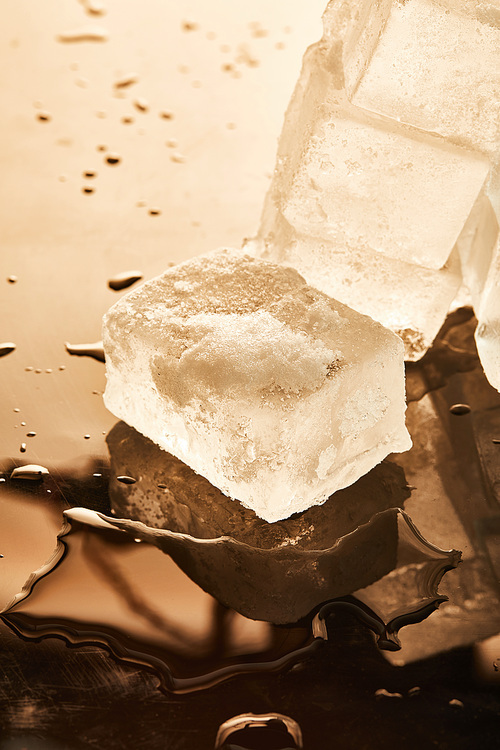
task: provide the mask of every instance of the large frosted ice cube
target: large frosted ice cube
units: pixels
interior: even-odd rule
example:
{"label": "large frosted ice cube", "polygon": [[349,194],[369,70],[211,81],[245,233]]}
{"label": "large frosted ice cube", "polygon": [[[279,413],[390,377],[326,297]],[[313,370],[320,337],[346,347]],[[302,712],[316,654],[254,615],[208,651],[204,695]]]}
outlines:
{"label": "large frosted ice cube", "polygon": [[119,300],[105,316],[103,336],[107,367],[106,406],[116,415],[193,468],[231,497],[236,498],[267,521],[275,521],[324,501],[337,490],[351,484],[391,452],[406,450],[411,445],[404,423],[403,346],[392,332],[310,287],[295,270],[257,260],[236,251],[222,250],[180,264]]}
{"label": "large frosted ice cube", "polygon": [[381,2],[332,0],[323,20],[332,44],[339,29],[336,20],[342,12],[349,18],[348,35],[344,29],[344,46],[342,62],[346,90],[352,101],[364,108],[416,126],[423,130],[439,133],[460,143],[492,153],[497,150],[500,142],[500,5],[494,0],[486,3],[467,0],[385,0]]}

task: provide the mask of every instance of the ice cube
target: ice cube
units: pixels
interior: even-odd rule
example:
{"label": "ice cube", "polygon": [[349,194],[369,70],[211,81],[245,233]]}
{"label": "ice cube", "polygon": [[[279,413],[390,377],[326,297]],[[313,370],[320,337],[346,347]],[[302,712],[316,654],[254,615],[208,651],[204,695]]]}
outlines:
{"label": "ice cube", "polygon": [[481,298],[476,314],[478,318],[478,324],[475,337],[479,356],[486,376],[491,385],[500,391],[500,240],[498,240],[493,253],[493,257]]}
{"label": "ice cube", "polygon": [[116,415],[200,473],[223,492],[271,523],[326,500],[332,493],[353,483],[391,452],[404,451],[411,445],[404,423],[403,345],[398,337],[375,322],[308,286],[297,272],[225,248],[178,265],[120,299],[104,317],[104,343],[107,367],[106,406]]}
{"label": "ice cube", "polygon": [[[459,143],[494,154],[500,143],[500,8],[498,3],[485,3],[468,0],[387,0],[378,3],[365,0],[361,4],[350,2],[349,31],[342,60],[346,89],[351,100],[361,107],[416,126],[422,130],[439,133]],[[334,0],[324,19],[330,35],[336,34],[331,25],[339,11],[347,3]],[[353,6],[358,6],[359,14],[353,14]]]}

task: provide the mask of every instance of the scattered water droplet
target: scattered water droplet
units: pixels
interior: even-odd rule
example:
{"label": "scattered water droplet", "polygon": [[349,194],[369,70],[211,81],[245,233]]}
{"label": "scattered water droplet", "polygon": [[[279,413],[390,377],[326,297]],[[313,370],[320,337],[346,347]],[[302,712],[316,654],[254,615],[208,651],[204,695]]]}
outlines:
{"label": "scattered water droplet", "polygon": [[90,434],[85,434],[83,437],[88,440],[91,437]]}
{"label": "scattered water droplet", "polygon": [[148,212],[150,216],[156,216],[161,214],[161,210],[160,209],[155,207],[156,208],[150,208]]}
{"label": "scattered water droplet", "polygon": [[20,408],[15,407],[13,410],[15,413],[19,413],[20,412]]}
{"label": "scattered water droplet", "polygon": [[408,690],[408,695],[411,696],[417,695],[421,692],[421,688],[418,686],[416,686]]}
{"label": "scattered water droplet", "polygon": [[124,124],[133,124],[134,122],[134,118],[130,116],[125,116],[121,118],[121,122]]}
{"label": "scattered water droplet", "polygon": [[124,484],[133,484],[137,482],[138,481],[134,478],[130,476],[125,475],[121,475],[116,477],[116,480]]}
{"label": "scattered water droplet", "polygon": [[160,112],[160,116],[161,118],[166,120],[170,120],[174,118],[174,114],[170,111],[167,111],[165,110]]}
{"label": "scattered water droplet", "polygon": [[0,345],[0,357],[6,356],[12,352],[16,349],[16,344],[15,344],[11,342],[5,342],[1,344]]}
{"label": "scattered water droplet", "polygon": [[78,77],[75,81],[75,83],[78,87],[83,88],[87,88],[89,84],[89,80],[87,78],[83,77]]}
{"label": "scattered water droplet", "polygon": [[500,445],[500,439],[498,438],[493,438],[492,441],[492,443],[496,445]]}
{"label": "scattered water droplet", "polygon": [[35,437],[37,433],[35,431],[31,431],[27,433],[26,436],[32,438],[30,437]]}
{"label": "scattered water droplet", "polygon": [[463,702],[458,699],[452,699],[449,701],[449,705],[451,706],[455,706],[461,708],[465,707],[464,706]]}
{"label": "scattered water droplet", "polygon": [[21,424],[21,426],[26,426],[26,421],[22,421]]}
{"label": "scattered water droplet", "polygon": [[69,30],[59,33],[56,37],[56,41],[63,43],[101,42],[106,42],[109,38],[109,32],[104,27],[98,26],[85,26],[80,28]]}
{"label": "scattered water droplet", "polygon": [[101,362],[105,361],[104,349],[101,341],[89,344],[77,344],[73,345],[66,342],[65,347],[69,354],[77,356],[87,356],[95,359]]}
{"label": "scattered water droplet", "polygon": [[52,368],[46,368],[45,372],[48,374],[52,373],[53,372]]}
{"label": "scattered water droplet", "polygon": [[143,199],[141,199],[136,202],[136,206],[141,208],[146,206],[147,204],[147,202]]}
{"label": "scattered water droplet", "polygon": [[46,112],[40,112],[36,114],[36,119],[41,122],[48,122],[52,119],[50,113]]}
{"label": "scattered water droplet", "polygon": [[40,374],[42,373],[42,369],[40,368],[36,368],[35,371],[36,374]]}
{"label": "scattered water droplet", "polygon": [[11,275],[7,277],[7,281],[12,284],[16,283],[18,281],[18,277],[14,275]]}
{"label": "scattered water droplet", "polygon": [[127,75],[123,76],[114,82],[113,86],[117,89],[122,89],[127,88],[139,82],[139,77],[136,73],[132,73]]}
{"label": "scattered water droplet", "polygon": [[66,366],[62,365],[61,364],[58,368],[59,371],[64,371],[66,368]]}
{"label": "scattered water droplet", "polygon": [[145,113],[149,110],[149,104],[145,98],[139,97],[139,98],[134,99],[133,104],[138,111]]}
{"label": "scattered water droplet", "polygon": [[197,30],[199,28],[197,23],[193,21],[189,21],[187,20],[182,22],[181,27],[182,31],[188,32]]}
{"label": "scattered water droplet", "polygon": [[105,159],[105,162],[110,165],[117,165],[121,162],[121,158],[118,154],[114,153],[110,153]]}
{"label": "scattered water droplet", "polygon": [[27,445],[24,441],[20,446],[20,451],[21,453],[25,453],[27,449]]}
{"label": "scattered water droplet", "polygon": [[96,146],[96,150],[100,152],[104,152],[107,150],[107,146],[103,144],[100,144]]}
{"label": "scattered water droplet", "polygon": [[27,366],[26,368],[25,366],[25,371],[28,372],[34,371],[32,370],[35,369],[31,366]]}
{"label": "scattered water droplet", "polygon": [[178,152],[176,152],[172,154],[170,158],[172,162],[179,163],[183,163],[186,161],[186,157],[182,154]]}
{"label": "scattered water droplet", "polygon": [[168,488],[166,484],[162,483],[158,483],[160,484],[157,484],[158,489],[166,489]]}
{"label": "scattered water droplet", "polygon": [[172,138],[166,141],[166,143],[167,147],[171,148],[175,148],[178,146],[178,142],[176,139]]}
{"label": "scattered water droplet", "polygon": [[105,4],[100,0],[80,0],[80,4],[84,7],[85,11],[90,15],[100,16],[105,14],[107,11]]}
{"label": "scattered water droplet", "polygon": [[30,464],[24,466],[18,467],[13,470],[10,476],[11,479],[18,479],[39,480],[50,474],[47,468],[40,465]]}
{"label": "scattered water droplet", "polygon": [[385,697],[390,698],[401,698],[403,697],[401,693],[397,692],[390,692],[383,688],[381,689],[376,690],[374,694],[376,698],[381,698]]}
{"label": "scattered water droplet", "polygon": [[143,274],[138,271],[128,271],[117,274],[108,280],[108,287],[115,291],[119,291],[127,288],[143,278]]}
{"label": "scattered water droplet", "polygon": [[454,415],[459,416],[465,415],[470,413],[471,409],[469,405],[465,404],[453,404],[449,409],[450,413]]}
{"label": "scattered water droplet", "polygon": [[97,175],[97,174],[94,170],[83,171],[83,177],[86,178],[91,179],[96,177]]}

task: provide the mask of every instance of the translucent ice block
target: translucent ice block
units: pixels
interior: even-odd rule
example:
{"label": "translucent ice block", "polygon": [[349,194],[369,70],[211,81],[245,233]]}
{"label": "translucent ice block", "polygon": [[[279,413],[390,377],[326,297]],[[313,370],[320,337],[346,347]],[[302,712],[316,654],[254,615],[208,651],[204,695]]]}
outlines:
{"label": "translucent ice block", "polygon": [[493,252],[493,258],[481,297],[479,308],[476,312],[478,319],[478,326],[476,332],[476,342],[482,366],[490,384],[500,391],[500,239]]}
{"label": "translucent ice block", "polygon": [[302,144],[301,156],[290,183],[281,190],[280,203],[283,216],[298,233],[333,242],[338,247],[344,245],[436,269],[444,267],[489,173],[489,161],[480,154],[456,147],[439,138],[425,134],[386,119],[376,117],[332,97],[327,108],[314,113],[309,135]]}
{"label": "translucent ice block", "polygon": [[470,293],[471,299],[476,312],[479,310],[481,297],[493,256],[493,252],[498,236],[498,221],[490,201],[486,195],[481,194],[476,203],[468,219],[457,245],[461,263],[463,279]]}
{"label": "translucent ice block", "polygon": [[339,30],[334,21],[342,11],[350,19],[342,61],[346,89],[353,102],[364,108],[448,137],[455,142],[493,153],[500,144],[500,9],[498,2],[477,2],[469,0],[385,0],[381,2],[332,0],[325,16],[325,26],[332,43]]}
{"label": "translucent ice block", "polygon": [[403,348],[400,339],[380,325],[309,287],[296,271],[252,258],[237,251],[223,250],[182,263],[119,300],[104,318],[104,343],[107,367],[105,403],[112,412],[211,481],[223,493],[237,499],[267,521],[275,521],[324,501],[335,491],[353,483],[391,452],[404,451],[411,445],[404,423]]}

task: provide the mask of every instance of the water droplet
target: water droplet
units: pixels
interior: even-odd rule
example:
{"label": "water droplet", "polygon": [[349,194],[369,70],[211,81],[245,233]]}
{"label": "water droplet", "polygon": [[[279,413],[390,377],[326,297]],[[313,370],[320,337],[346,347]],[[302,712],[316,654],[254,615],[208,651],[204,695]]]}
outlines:
{"label": "water droplet", "polygon": [[158,485],[157,483],[157,488],[160,489],[167,489],[167,485],[163,483],[159,483]]}
{"label": "water droplet", "polygon": [[118,291],[125,289],[129,287],[135,283],[143,278],[143,274],[138,271],[128,271],[116,275],[108,280],[108,287],[113,290]]}
{"label": "water droplet", "polygon": [[98,175],[97,174],[94,170],[83,171],[83,177],[87,178],[89,179],[94,178]]}
{"label": "water droplet", "polygon": [[15,344],[11,342],[5,342],[1,344],[0,345],[0,357],[6,356],[12,352],[16,349],[16,344]]}
{"label": "water droplet", "polygon": [[0,558],[3,559],[4,557],[4,555],[2,554],[0,554]]}
{"label": "water droplet", "polygon": [[12,284],[16,283],[18,281],[18,277],[14,275],[11,275],[7,277],[7,281]]}
{"label": "water droplet", "polygon": [[85,434],[84,437],[84,439],[88,439],[86,440],[90,439],[91,435],[90,437],[90,434]]}
{"label": "water droplet", "polygon": [[168,111],[164,110],[159,113],[161,118],[163,119],[170,120],[174,118],[174,114],[170,111]]}
{"label": "water droplet", "polygon": [[83,77],[78,77],[75,81],[75,83],[78,87],[83,88],[87,88],[89,84],[89,80],[87,78]]}
{"label": "water droplet", "polygon": [[148,212],[150,216],[156,216],[161,214],[161,210],[160,209],[155,207],[156,208],[150,208]]}
{"label": "water droplet", "polygon": [[121,475],[116,477],[116,480],[124,484],[133,484],[137,482],[138,481],[134,478],[130,476],[125,475]]}
{"label": "water droplet", "polygon": [[401,698],[403,697],[401,693],[397,692],[390,692],[383,688],[381,689],[376,690],[374,694],[376,698],[381,698],[385,697],[390,698]]}
{"label": "water droplet", "polygon": [[5,477],[0,477],[0,483],[2,483],[6,482],[6,481]]}
{"label": "water droplet", "polygon": [[24,441],[20,446],[20,451],[21,453],[25,453],[27,449],[27,445]]}
{"label": "water droplet", "polygon": [[500,438],[493,438],[492,441],[492,443],[496,445],[500,445]]}
{"label": "water droplet", "polygon": [[34,371],[32,370],[35,369],[31,366],[27,366],[26,368],[25,366],[25,371],[28,372]]}
{"label": "water droplet", "polygon": [[26,422],[24,421],[22,421],[21,424],[21,426],[26,426]]}
{"label": "water droplet", "polygon": [[59,371],[63,371],[67,368],[63,365],[60,365],[58,368]]}
{"label": "water droplet", "polygon": [[149,110],[149,104],[145,98],[139,97],[139,98],[134,99],[133,104],[138,111],[145,113]]}
{"label": "water droplet", "polygon": [[36,368],[35,371],[36,374],[40,374],[42,373],[42,369],[40,368]]}
{"label": "water droplet", "polygon": [[142,208],[140,207],[145,207],[147,204],[147,202],[143,199],[141,199],[136,202],[136,206]]}
{"label": "water droplet", "polygon": [[418,686],[416,686],[408,690],[408,695],[411,696],[417,695],[421,692],[421,688]]}
{"label": "water droplet", "polygon": [[77,356],[87,356],[102,362],[105,361],[104,351],[102,341],[89,344],[77,344],[73,345],[66,342],[65,347],[69,354]]}
{"label": "water droplet", "polygon": [[98,16],[103,15],[107,12],[105,4],[100,0],[80,0],[81,4],[89,15],[94,15]]}
{"label": "water droplet", "polygon": [[114,153],[112,153],[105,157],[105,162],[110,165],[117,165],[121,162],[121,158],[118,154]]}
{"label": "water droplet", "polygon": [[130,116],[125,116],[121,118],[121,122],[124,124],[133,124],[134,122],[134,118]]}
{"label": "water droplet", "polygon": [[103,144],[100,144],[96,146],[96,150],[100,152],[104,152],[107,150],[107,146]]}
{"label": "water droplet", "polygon": [[42,466],[33,464],[29,464],[24,466],[18,467],[13,470],[10,476],[11,479],[18,479],[39,480],[49,475],[48,469]]}
{"label": "water droplet", "polygon": [[68,178],[67,177],[66,175],[62,174],[60,176],[59,174],[58,180],[61,182],[66,182]]}
{"label": "water droplet", "polygon": [[139,538],[134,538],[134,542],[136,543],[140,543],[143,541]]}
{"label": "water droplet", "polygon": [[454,415],[459,416],[465,415],[470,413],[471,409],[469,405],[465,404],[454,404],[449,408],[449,412]]}
{"label": "water droplet", "polygon": [[127,88],[139,82],[139,77],[136,73],[132,73],[122,77],[114,82],[113,86],[117,89],[122,89]]}
{"label": "water droplet", "polygon": [[102,473],[93,473],[93,475],[92,476],[97,478],[102,477]]}
{"label": "water droplet", "polygon": [[188,32],[197,30],[198,29],[198,25],[196,22],[192,21],[187,21],[187,20],[182,22],[181,27],[182,31]]}
{"label": "water droplet", "polygon": [[82,189],[82,192],[89,195],[94,193],[96,188],[88,186],[84,186]]}
{"label": "water droplet", "polygon": [[20,409],[16,407],[12,410],[16,413],[19,413],[20,411]]}
{"label": "water droplet", "polygon": [[45,372],[48,374],[52,373],[53,372],[52,368],[46,368]]}
{"label": "water droplet", "polygon": [[167,147],[171,148],[175,148],[178,146],[178,142],[176,139],[172,138],[166,141],[166,143]]}
{"label": "water droplet", "polygon": [[96,26],[85,26],[80,28],[69,30],[59,33],[56,37],[56,41],[63,43],[101,42],[106,42],[109,38],[109,32],[104,27]]}
{"label": "water droplet", "polygon": [[52,119],[50,113],[46,112],[39,112],[36,116],[37,120],[41,122],[48,122]]}
{"label": "water droplet", "polygon": [[176,152],[171,155],[171,161],[172,161],[176,163],[183,163],[186,161],[186,157],[183,154]]}
{"label": "water droplet", "polygon": [[37,433],[35,431],[31,431],[27,433],[26,436],[32,438],[30,437],[35,437]]}
{"label": "water droplet", "polygon": [[463,708],[464,706],[463,702],[458,699],[452,699],[448,702],[450,706],[454,706],[459,708]]}

